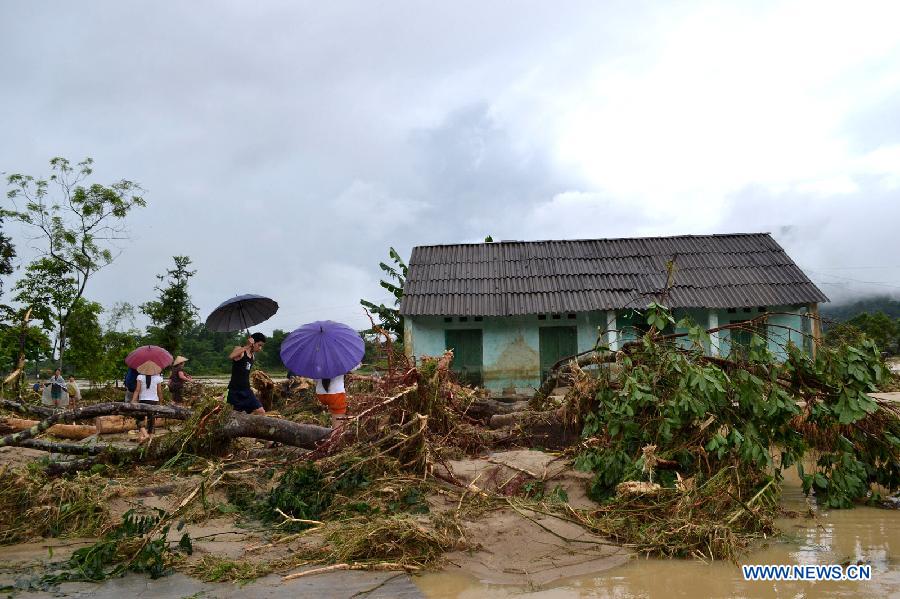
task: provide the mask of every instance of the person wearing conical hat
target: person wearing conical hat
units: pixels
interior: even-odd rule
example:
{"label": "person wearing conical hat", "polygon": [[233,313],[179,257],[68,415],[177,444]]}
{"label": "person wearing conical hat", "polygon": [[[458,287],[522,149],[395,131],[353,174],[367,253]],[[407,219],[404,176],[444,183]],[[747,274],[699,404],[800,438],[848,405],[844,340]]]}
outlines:
{"label": "person wearing conical hat", "polygon": [[183,403],[182,393],[185,382],[193,381],[191,376],[184,372],[184,368],[187,358],[178,355],[173,362],[168,385],[173,401],[177,404]]}

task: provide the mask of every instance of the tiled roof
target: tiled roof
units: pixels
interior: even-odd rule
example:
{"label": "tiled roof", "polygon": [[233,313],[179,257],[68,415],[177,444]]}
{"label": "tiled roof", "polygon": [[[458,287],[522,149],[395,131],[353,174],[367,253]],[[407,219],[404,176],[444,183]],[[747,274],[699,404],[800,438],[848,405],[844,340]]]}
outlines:
{"label": "tiled roof", "polygon": [[717,308],[786,305],[825,302],[829,299],[820,291],[767,233],[668,237],[488,243],[414,247],[412,253],[401,306],[402,315],[499,316],[614,309],[641,307],[657,298],[666,285],[666,262],[675,260],[674,282],[665,303],[672,308]]}

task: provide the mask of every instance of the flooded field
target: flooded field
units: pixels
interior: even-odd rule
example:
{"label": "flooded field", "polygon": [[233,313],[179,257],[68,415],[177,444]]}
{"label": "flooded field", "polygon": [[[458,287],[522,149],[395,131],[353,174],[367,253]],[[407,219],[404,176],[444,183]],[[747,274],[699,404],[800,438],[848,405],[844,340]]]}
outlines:
{"label": "flooded field", "polygon": [[[470,599],[528,596],[537,599],[556,599],[580,597],[620,599],[641,597],[900,597],[900,511],[866,507],[849,510],[815,510],[815,518],[780,519],[779,526],[785,534],[744,557],[741,564],[840,564],[861,562],[872,564],[872,580],[868,582],[758,582],[744,581],[739,565],[723,562],[708,564],[694,560],[635,559],[626,564],[597,574],[570,579],[548,587],[536,587],[524,575],[520,586],[487,585],[450,567],[442,572],[417,577],[415,581],[426,597]],[[786,482],[782,504],[787,509],[805,513],[808,505],[795,475]]]}

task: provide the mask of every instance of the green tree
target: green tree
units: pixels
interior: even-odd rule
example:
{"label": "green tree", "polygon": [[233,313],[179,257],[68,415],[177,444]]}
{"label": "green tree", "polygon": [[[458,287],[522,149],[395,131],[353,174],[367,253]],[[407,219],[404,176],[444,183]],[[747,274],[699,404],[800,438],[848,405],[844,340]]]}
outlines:
{"label": "green tree", "polygon": [[102,351],[96,363],[95,378],[90,379],[95,382],[104,382],[116,380],[124,375],[124,360],[128,353],[142,343],[141,334],[134,326],[135,316],[135,307],[127,302],[117,302],[110,308],[104,311],[106,317],[102,339]]}
{"label": "green tree", "polygon": [[113,262],[119,250],[119,244],[127,238],[126,218],[134,208],[146,206],[141,187],[137,183],[123,179],[109,185],[86,182],[93,172],[91,158],[87,158],[73,166],[66,158],[57,157],[50,160],[51,175],[46,179],[16,173],[8,176],[8,196],[16,209],[2,213],[36,230],[42,243],[41,251],[46,258],[65,266],[76,281],[76,296],[63,311],[60,320],[58,347],[58,360],[62,365],[66,346],[66,325],[77,300],[83,296],[89,280],[101,269]]}
{"label": "green tree", "polygon": [[[19,359],[21,336],[21,328],[15,324],[0,326],[0,372],[9,372],[16,368]],[[40,326],[26,326],[25,331],[24,347],[26,363],[35,364],[52,357],[51,341]],[[14,322],[13,318],[9,319]]]}
{"label": "green tree", "polygon": [[857,326],[866,335],[875,341],[878,346],[884,351],[894,354],[898,353],[898,341],[900,341],[900,319],[893,319],[884,313],[879,311],[873,314],[861,314],[851,319],[848,323],[853,326]]}
{"label": "green tree", "polygon": [[105,311],[107,315],[105,326],[105,330],[110,331],[119,331],[122,326],[127,325],[123,330],[128,331],[134,331],[135,327],[135,308],[130,302],[115,302],[113,306]]}
{"label": "green tree", "polygon": [[72,310],[78,298],[77,281],[66,264],[48,257],[42,257],[29,264],[26,268],[24,275],[15,285],[15,300],[26,307],[30,306],[33,310],[32,317],[41,322],[44,330],[55,334],[53,348],[54,354],[63,337],[65,324],[64,317],[67,312]]}
{"label": "green tree", "polygon": [[103,382],[116,380],[125,375],[125,368],[124,363],[125,357],[141,343],[141,338],[137,331],[132,330],[126,331],[107,330],[103,333],[102,342],[102,353],[97,365],[96,379],[90,379],[97,382]]}
{"label": "green tree", "polygon": [[[245,339],[242,332],[215,332],[210,330],[202,323],[196,323],[187,330],[184,340],[182,354],[190,360],[188,365],[193,373],[200,374],[221,374],[229,371],[232,365],[226,356],[234,346],[241,345]],[[263,355],[270,353],[268,343]]]}
{"label": "green tree", "polygon": [[280,329],[275,329],[267,341],[264,349],[260,356],[260,367],[271,370],[280,370],[285,368],[280,357],[280,352],[281,346],[288,333]]}
{"label": "green tree", "polygon": [[[5,277],[13,273],[14,269],[13,264],[13,260],[16,254],[11,238],[2,232],[3,220],[1,211],[0,213],[0,277]],[[0,295],[2,295],[3,289],[3,278],[0,278]]]}
{"label": "green tree", "polygon": [[359,300],[362,305],[379,318],[381,327],[397,336],[401,341],[403,336],[404,320],[400,313],[399,308],[403,293],[403,289],[408,273],[408,267],[392,246],[389,251],[389,255],[396,266],[391,266],[383,262],[379,262],[379,266],[388,276],[388,280],[380,280],[381,287],[389,291],[394,297],[393,307],[389,307],[382,303],[378,305],[366,300]]}
{"label": "green tree", "polygon": [[95,382],[100,382],[105,379],[104,374],[104,342],[99,320],[103,310],[101,304],[80,297],[75,303],[72,309],[68,324],[69,348],[67,360],[71,372]]}
{"label": "green tree", "polygon": [[192,264],[188,256],[173,256],[175,268],[167,271],[166,275],[157,275],[160,283],[156,288],[159,294],[158,299],[142,304],[139,309],[150,318],[153,324],[148,330],[151,337],[157,345],[164,347],[174,354],[180,353],[183,345],[184,336],[193,324],[198,311],[191,301],[188,287],[190,278],[197,272],[187,268]]}

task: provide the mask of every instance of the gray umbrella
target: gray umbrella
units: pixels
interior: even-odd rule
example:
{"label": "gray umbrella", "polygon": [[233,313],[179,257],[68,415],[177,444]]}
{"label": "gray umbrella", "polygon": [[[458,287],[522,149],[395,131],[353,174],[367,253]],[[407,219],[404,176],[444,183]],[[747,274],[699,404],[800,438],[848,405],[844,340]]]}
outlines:
{"label": "gray umbrella", "polygon": [[227,300],[218,306],[209,316],[206,321],[206,325],[210,330],[218,332],[229,332],[243,330],[267,320],[277,312],[278,304],[272,299],[257,295],[246,294],[237,296]]}

